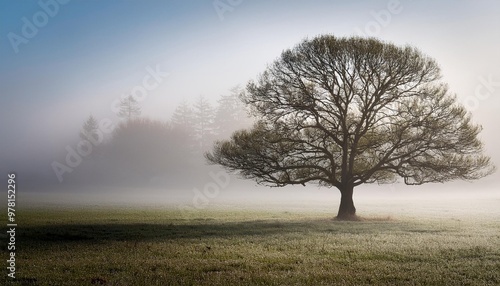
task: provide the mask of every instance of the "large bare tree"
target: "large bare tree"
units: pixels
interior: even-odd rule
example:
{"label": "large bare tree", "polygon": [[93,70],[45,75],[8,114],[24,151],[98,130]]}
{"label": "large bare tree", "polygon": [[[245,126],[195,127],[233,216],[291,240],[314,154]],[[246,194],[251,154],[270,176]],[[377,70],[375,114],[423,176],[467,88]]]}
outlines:
{"label": "large bare tree", "polygon": [[388,183],[396,181],[399,176],[407,185],[417,185],[430,182],[444,182],[457,179],[475,180],[494,172],[494,167],[487,156],[483,155],[482,143],[478,138],[481,127],[472,123],[471,116],[449,91],[446,85],[440,81],[440,70],[436,62],[412,46],[401,47],[372,38],[339,38],[329,35],[324,35],[309,40],[305,40],[292,49],[284,51],[278,59],[256,81],[248,84],[244,102],[249,105],[259,120],[252,129],[235,132],[230,140],[217,142],[212,152],[205,154],[208,160],[264,185],[277,186],[312,183],[340,189],[341,199],[337,219],[354,219],[356,211],[352,197],[354,187],[367,183]]}

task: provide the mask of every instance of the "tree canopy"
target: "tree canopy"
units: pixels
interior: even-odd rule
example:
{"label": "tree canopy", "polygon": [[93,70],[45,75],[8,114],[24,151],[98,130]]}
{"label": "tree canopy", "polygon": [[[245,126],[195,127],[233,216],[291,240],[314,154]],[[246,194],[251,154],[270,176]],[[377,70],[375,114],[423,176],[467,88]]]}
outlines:
{"label": "tree canopy", "polygon": [[337,218],[345,219],[354,217],[356,211],[352,198],[353,188],[365,183],[389,183],[401,178],[404,183],[411,185],[454,180],[476,180],[493,172],[494,168],[489,158],[483,154],[483,143],[477,138],[482,128],[472,122],[471,115],[449,91],[447,85],[441,81],[440,69],[437,62],[410,45],[402,47],[372,38],[338,38],[331,35],[325,35],[310,39],[306,39],[293,48],[287,50],[261,74],[257,81],[250,81],[243,99],[259,120],[252,129],[236,131],[230,139],[217,142],[212,152],[205,154],[208,160],[264,185],[275,186],[312,183],[338,188],[341,193],[341,201]]}

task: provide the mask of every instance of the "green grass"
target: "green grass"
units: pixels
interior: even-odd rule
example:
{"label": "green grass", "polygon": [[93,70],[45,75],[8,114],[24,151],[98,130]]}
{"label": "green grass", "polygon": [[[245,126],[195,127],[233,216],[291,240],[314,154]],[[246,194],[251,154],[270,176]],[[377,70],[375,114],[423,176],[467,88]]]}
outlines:
{"label": "green grass", "polygon": [[[187,211],[154,209],[142,210],[127,208],[91,208],[59,209],[25,209],[18,212],[17,247],[17,279],[13,280],[4,275],[0,280],[1,285],[312,285],[500,285],[500,224],[491,218],[480,221],[474,219],[426,218],[404,217],[393,219],[368,219],[356,222],[334,221],[331,213],[236,210],[219,210]],[[7,255],[5,230],[1,235],[4,262]]]}

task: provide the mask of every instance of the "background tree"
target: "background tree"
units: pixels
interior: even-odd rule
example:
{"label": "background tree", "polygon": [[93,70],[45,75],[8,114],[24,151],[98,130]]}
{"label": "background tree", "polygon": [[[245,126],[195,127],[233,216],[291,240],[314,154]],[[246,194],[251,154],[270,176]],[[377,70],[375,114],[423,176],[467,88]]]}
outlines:
{"label": "background tree", "polygon": [[131,95],[129,95],[121,100],[119,105],[120,109],[118,115],[120,117],[129,120],[139,116],[141,113],[141,108],[139,104],[135,98]]}
{"label": "background tree", "polygon": [[286,50],[260,77],[258,81],[249,83],[244,101],[250,106],[259,120],[252,129],[237,131],[230,140],[217,142],[212,152],[205,154],[208,160],[262,184],[274,186],[313,183],[340,189],[341,200],[337,218],[342,219],[354,219],[356,211],[352,197],[354,187],[367,183],[384,183],[393,182],[400,176],[406,184],[415,185],[431,182],[444,182],[457,179],[474,180],[492,173],[494,169],[488,157],[483,155],[482,144],[477,137],[482,127],[472,124],[470,115],[449,92],[447,86],[440,81],[440,70],[436,62],[413,47],[400,47],[371,38],[337,38],[328,34],[304,41],[291,50]]}
{"label": "background tree", "polygon": [[188,137],[189,141],[189,148],[191,152],[195,150],[197,146],[195,142],[194,119],[194,113],[192,107],[186,102],[188,101],[183,101],[175,110],[173,114],[171,119],[172,127],[177,130],[184,133]]}
{"label": "background tree", "polygon": [[236,129],[244,127],[249,126],[250,119],[248,115],[246,110],[245,105],[240,98],[245,92],[238,86],[231,89],[229,95],[222,95],[218,101],[218,105],[215,112],[214,123],[215,121],[215,132],[218,138],[226,138],[230,136]]}
{"label": "background tree", "polygon": [[200,96],[194,104],[193,112],[194,118],[194,126],[195,138],[198,143],[198,148],[204,153],[208,147],[212,145],[212,142],[214,138],[214,110],[212,106],[208,100],[204,97]]}
{"label": "background tree", "polygon": [[171,119],[172,125],[176,128],[180,128],[185,130],[189,130],[195,128],[193,127],[194,121],[194,115],[192,107],[186,102],[188,101],[183,101],[175,110],[173,114]]}
{"label": "background tree", "polygon": [[98,135],[97,133],[98,127],[98,123],[96,119],[91,115],[90,115],[83,125],[80,133],[80,137],[85,140],[91,139],[92,138],[95,140]]}

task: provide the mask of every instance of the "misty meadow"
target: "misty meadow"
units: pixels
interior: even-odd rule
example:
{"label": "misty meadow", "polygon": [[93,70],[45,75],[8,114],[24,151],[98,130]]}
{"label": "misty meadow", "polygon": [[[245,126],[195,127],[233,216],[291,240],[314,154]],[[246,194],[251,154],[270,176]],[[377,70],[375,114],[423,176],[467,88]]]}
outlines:
{"label": "misty meadow", "polygon": [[0,171],[4,176],[5,193],[1,201],[4,230],[0,235],[4,266],[3,285],[500,285],[500,212],[498,135],[500,78],[498,2],[488,1],[477,3],[390,1],[214,1],[196,2],[148,0],[143,2],[42,0],[0,3],[2,18],[1,72],[2,108]]}

